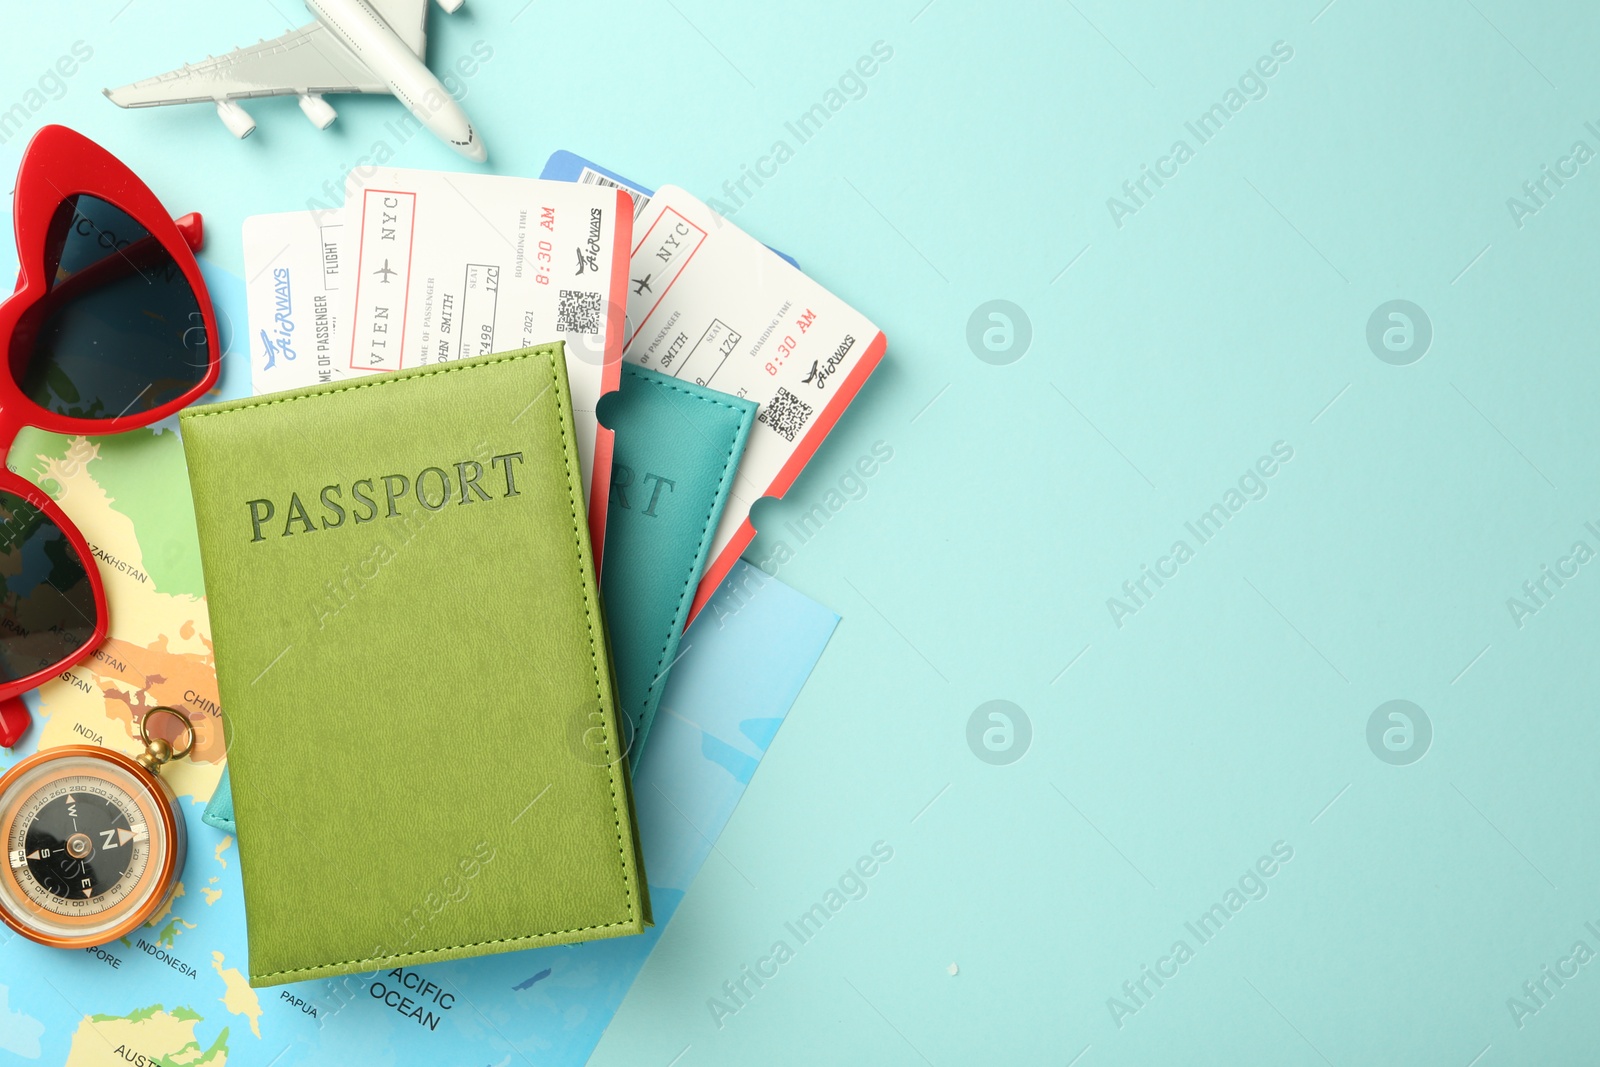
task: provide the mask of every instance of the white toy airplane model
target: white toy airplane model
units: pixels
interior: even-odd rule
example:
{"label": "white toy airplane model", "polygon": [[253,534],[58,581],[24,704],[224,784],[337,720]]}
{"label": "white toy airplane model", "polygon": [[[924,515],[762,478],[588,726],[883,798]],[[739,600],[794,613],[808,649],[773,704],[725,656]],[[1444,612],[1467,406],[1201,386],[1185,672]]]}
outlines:
{"label": "white toy airplane model", "polygon": [[[123,108],[212,101],[224,125],[240,139],[255,131],[255,123],[237,101],[243,98],[295,94],[305,115],[322,130],[336,119],[336,111],[322,98],[324,93],[390,93],[403,102],[422,125],[471,161],[485,162],[488,151],[460,106],[425,64],[427,0],[304,0],[316,21],[276,38],[114,90],[106,90],[107,97]],[[461,7],[463,0],[437,0],[441,8],[452,13]]]}

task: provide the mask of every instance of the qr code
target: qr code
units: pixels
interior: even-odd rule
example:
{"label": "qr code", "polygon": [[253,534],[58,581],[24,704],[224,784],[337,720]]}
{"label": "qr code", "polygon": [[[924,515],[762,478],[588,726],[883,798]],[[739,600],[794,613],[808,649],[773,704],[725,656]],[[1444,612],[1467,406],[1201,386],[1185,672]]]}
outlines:
{"label": "qr code", "polygon": [[602,327],[602,297],[600,293],[568,290],[560,290],[556,332],[598,335]]}
{"label": "qr code", "polygon": [[759,412],[758,421],[765,423],[788,441],[793,442],[797,433],[803,429],[813,412],[813,408],[783,387],[779,387],[775,395]]}

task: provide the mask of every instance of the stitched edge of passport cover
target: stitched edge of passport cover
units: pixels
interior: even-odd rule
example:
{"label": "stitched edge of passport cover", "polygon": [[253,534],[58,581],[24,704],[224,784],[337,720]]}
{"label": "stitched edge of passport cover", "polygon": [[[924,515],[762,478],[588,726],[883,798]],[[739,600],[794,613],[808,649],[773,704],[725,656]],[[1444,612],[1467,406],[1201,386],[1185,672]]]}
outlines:
{"label": "stitched edge of passport cover", "polygon": [[202,815],[202,821],[206,824],[237,836],[237,827],[233,817],[233,810],[231,792],[231,780],[225,763],[224,770],[211,798],[207,803]]}
{"label": "stitched edge of passport cover", "polygon": [[676,648],[685,628],[690,607],[706,562],[711,540],[726,504],[733,478],[743,454],[756,407],[753,403],[715,394],[709,390],[692,390],[673,379],[625,362],[623,371],[638,382],[675,393],[697,402],[727,408],[738,415],[738,425],[723,463],[722,472],[702,526],[700,537],[686,574],[677,604],[640,709],[640,720],[633,743],[632,765],[636,770],[655,716],[671,664],[669,660]]}
{"label": "stitched edge of passport cover", "polygon": [[[559,342],[508,353],[333,384],[315,386],[266,397],[235,400],[181,412],[180,425],[205,418],[217,418],[257,408],[314,400],[352,390],[392,387],[442,374],[459,373],[524,359],[540,359],[549,367],[550,387],[558,386],[554,413],[566,476],[565,480],[573,534],[573,559],[582,593],[589,634],[590,660],[597,699],[605,703],[601,671],[611,672],[604,631],[603,612],[591,564],[587,568],[582,547],[586,509],[574,493],[573,433],[563,431],[563,421],[571,428],[570,398],[565,385],[563,344]],[[653,925],[628,773],[622,757],[610,759],[613,740],[609,727],[604,737],[622,891],[630,916],[615,922],[387,954],[251,974],[251,984],[278,984],[297,974],[308,978],[369,969],[407,959],[418,963],[455,958],[451,953],[492,945],[536,947],[551,938],[624,927]],[[631,841],[639,893],[631,887],[628,856]],[[630,832],[624,836],[624,813]],[[617,689],[612,686],[614,708]]]}

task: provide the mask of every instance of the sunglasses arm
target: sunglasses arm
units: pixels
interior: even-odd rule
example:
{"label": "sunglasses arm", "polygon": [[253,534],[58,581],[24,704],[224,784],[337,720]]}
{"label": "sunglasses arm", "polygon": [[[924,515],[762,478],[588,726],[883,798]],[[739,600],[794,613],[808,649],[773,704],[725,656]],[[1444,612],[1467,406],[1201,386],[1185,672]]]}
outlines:
{"label": "sunglasses arm", "polygon": [[22,698],[18,696],[0,701],[0,746],[8,748],[13,747],[26,731],[31,721],[29,712]]}
{"label": "sunglasses arm", "polygon": [[[191,251],[197,252],[202,248],[204,240],[203,219],[199,212],[192,212],[174,220],[177,227]],[[23,283],[23,277],[19,271],[16,289],[20,290]],[[3,730],[3,711],[0,711],[0,730]],[[3,733],[0,733],[0,743],[3,743]]]}
{"label": "sunglasses arm", "polygon": [[204,238],[202,216],[197,212],[192,212],[174,220],[176,225],[192,252],[199,252],[203,245]]}

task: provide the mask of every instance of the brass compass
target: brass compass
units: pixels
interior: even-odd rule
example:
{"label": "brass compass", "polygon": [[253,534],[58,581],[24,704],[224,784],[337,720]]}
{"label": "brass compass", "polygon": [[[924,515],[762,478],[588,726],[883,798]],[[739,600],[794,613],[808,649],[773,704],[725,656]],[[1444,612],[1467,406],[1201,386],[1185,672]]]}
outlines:
{"label": "brass compass", "polygon": [[[170,898],[185,858],[187,831],[174,792],[158,775],[163,764],[190,754],[196,735],[184,713],[165,706],[150,709],[140,722],[140,737],[147,750],[135,758],[94,746],[65,746],[26,757],[0,779],[0,840],[6,855],[0,874],[0,921],[30,940],[59,948],[82,948],[104,944],[127,934],[154,915]],[[150,721],[161,715],[171,716],[182,724],[183,746],[176,752],[166,740],[150,737]]]}

